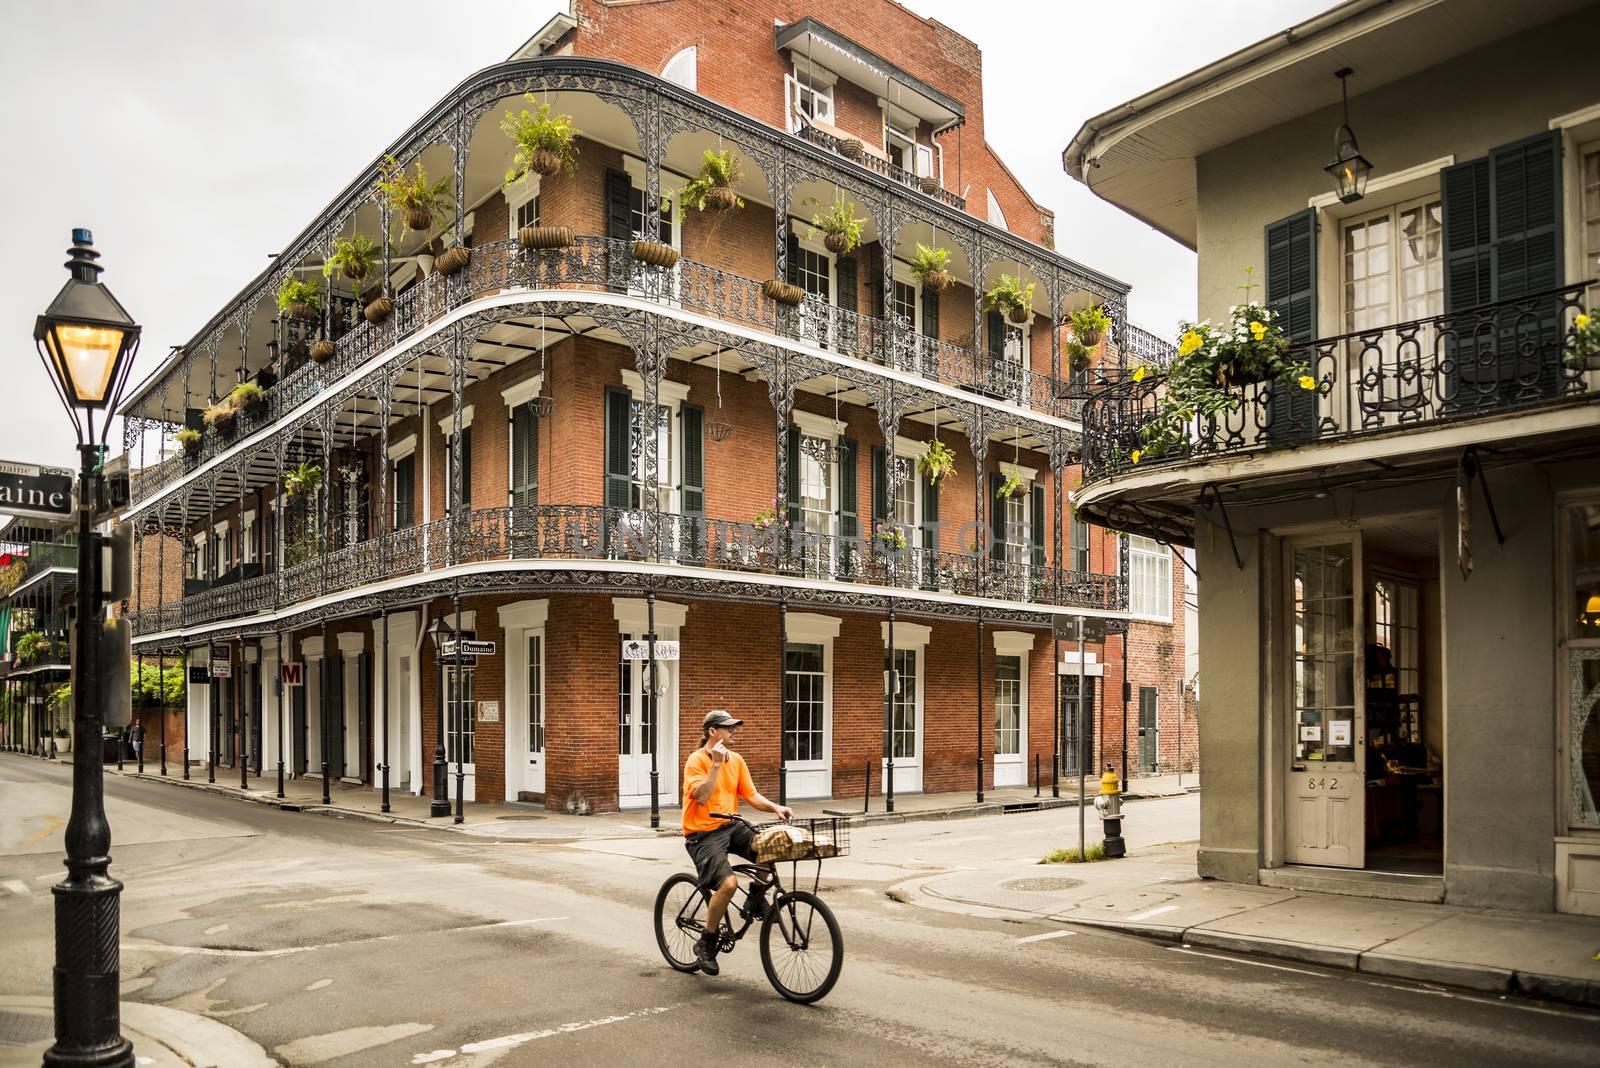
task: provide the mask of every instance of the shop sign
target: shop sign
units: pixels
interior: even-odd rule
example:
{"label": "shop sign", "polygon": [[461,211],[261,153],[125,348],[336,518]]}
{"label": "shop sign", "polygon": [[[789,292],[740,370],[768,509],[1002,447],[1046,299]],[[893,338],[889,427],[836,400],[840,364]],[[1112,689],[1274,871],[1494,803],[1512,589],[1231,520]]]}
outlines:
{"label": "shop sign", "polygon": [[303,685],[304,671],[303,662],[285,662],[280,667],[280,680],[284,685],[294,687]]}

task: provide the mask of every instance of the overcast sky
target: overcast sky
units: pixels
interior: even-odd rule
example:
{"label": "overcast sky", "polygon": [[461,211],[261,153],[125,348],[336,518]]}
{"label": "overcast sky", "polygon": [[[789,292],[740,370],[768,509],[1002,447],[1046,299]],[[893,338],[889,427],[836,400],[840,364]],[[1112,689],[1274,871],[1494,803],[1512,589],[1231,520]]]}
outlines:
{"label": "overcast sky", "polygon": [[[184,343],[366,164],[464,76],[504,59],[565,3],[536,0],[316,4],[309,8],[237,0],[4,0],[0,8],[0,142],[6,148],[0,186],[10,237],[0,261],[0,328],[7,369],[0,394],[0,459],[74,466],[71,431],[34,352],[31,325],[66,278],[61,266],[72,226],[91,227],[107,270],[102,277],[145,330],[134,383],[159,364],[170,346]],[[987,138],[1036,199],[1057,212],[1056,245],[1064,254],[1132,284],[1131,318],[1163,336],[1195,309],[1194,256],[1096,197],[1062,172],[1059,154],[1084,119],[1331,6],[1330,0],[1125,0],[1111,5],[1068,0],[991,5],[965,0],[906,0],[906,6],[973,38],[984,52]]]}

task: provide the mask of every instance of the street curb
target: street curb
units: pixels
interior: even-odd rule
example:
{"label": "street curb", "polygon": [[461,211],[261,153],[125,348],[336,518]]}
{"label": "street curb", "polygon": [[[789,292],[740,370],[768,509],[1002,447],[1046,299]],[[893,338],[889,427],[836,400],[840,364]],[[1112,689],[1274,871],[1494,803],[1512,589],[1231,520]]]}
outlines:
{"label": "street curb", "polygon": [[[123,1034],[133,1042],[135,1055],[140,1055],[140,1047],[147,1041],[161,1045],[182,1063],[197,1066],[226,1066],[230,1068],[277,1068],[279,1062],[270,1057],[263,1047],[228,1025],[197,1014],[149,1003],[120,1000],[119,1011]],[[53,1013],[53,999],[45,996],[0,996],[0,1007]]]}

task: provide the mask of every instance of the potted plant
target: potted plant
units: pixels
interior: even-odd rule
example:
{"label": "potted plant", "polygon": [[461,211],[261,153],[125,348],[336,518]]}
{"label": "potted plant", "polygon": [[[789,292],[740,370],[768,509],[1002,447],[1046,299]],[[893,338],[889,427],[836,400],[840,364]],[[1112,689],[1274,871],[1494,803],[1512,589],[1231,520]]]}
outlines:
{"label": "potted plant", "polygon": [[1572,338],[1565,351],[1564,361],[1568,367],[1580,371],[1600,370],[1600,317],[1588,312],[1579,312],[1574,318]]}
{"label": "potted plant", "polygon": [[1194,419],[1211,419],[1243,406],[1242,386],[1267,381],[1282,381],[1286,388],[1315,392],[1319,385],[1303,363],[1289,361],[1290,342],[1275,322],[1275,315],[1260,303],[1248,300],[1248,284],[1245,303],[1232,307],[1229,324],[1220,327],[1208,321],[1181,324],[1177,355],[1163,375],[1143,366],[1135,368],[1131,378],[1136,384],[1152,379],[1151,389],[1159,391],[1151,414],[1139,430],[1139,445],[1129,453],[1132,464],[1161,456],[1185,440],[1188,427]]}
{"label": "potted plant", "polygon": [[1087,347],[1091,349],[1099,345],[1104,333],[1110,329],[1111,320],[1100,305],[1093,305],[1068,314],[1073,337]]}
{"label": "potted plant", "polygon": [[703,161],[698,175],[684,186],[680,199],[680,212],[689,205],[702,212],[707,210],[722,211],[746,206],[733,187],[742,176],[742,165],[732,149],[719,152],[707,148],[703,153]]}
{"label": "potted plant", "polygon": [[564,168],[570,173],[573,169],[578,151],[576,141],[579,132],[573,124],[570,115],[552,115],[549,103],[540,104],[531,92],[524,97],[537,108],[533,112],[525,108],[519,113],[507,111],[501,125],[502,132],[516,145],[512,166],[506,173],[504,183],[508,186],[530,172],[550,177]]}
{"label": "potted plant", "polygon": [[942,478],[954,473],[955,467],[955,456],[951,448],[938,440],[930,442],[918,465],[920,473],[932,484],[936,484]]}
{"label": "potted plant", "polygon": [[[60,754],[66,754],[71,752],[71,738],[69,730],[63,727],[55,730],[56,744],[56,751]],[[70,685],[59,688],[67,691],[67,699],[62,703],[63,707],[70,704]],[[52,694],[51,699],[52,708],[55,706],[55,694]]]}
{"label": "potted plant", "polygon": [[[769,505],[764,507],[752,518],[753,525],[763,531],[780,524],[779,503],[778,498],[773,498]],[[789,524],[785,519],[780,525],[785,529],[789,528]]]}
{"label": "potted plant", "polygon": [[198,429],[185,427],[176,433],[175,439],[186,458],[193,458],[199,455],[201,450],[202,434]]}
{"label": "potted plant", "polygon": [[224,437],[230,437],[234,430],[237,411],[230,397],[225,398],[205,408],[202,413],[202,419],[206,425],[213,428]]}
{"label": "potted plant", "polygon": [[905,550],[907,544],[907,540],[904,530],[897,526],[886,524],[875,526],[874,537],[886,550],[893,551]]}
{"label": "potted plant", "polygon": [[322,304],[321,284],[315,279],[302,279],[291,276],[284,279],[277,292],[277,307],[290,318],[309,321],[317,319],[320,315]]}
{"label": "potted plant", "polygon": [[938,293],[947,288],[953,280],[947,266],[950,256],[949,250],[940,248],[930,248],[918,242],[910,263],[911,272],[929,292]]}
{"label": "potted plant", "polygon": [[41,644],[47,644],[42,633],[38,631],[27,631],[16,640],[15,651],[19,661],[26,664],[31,664],[39,657]]}
{"label": "potted plant", "polygon": [[804,300],[805,292],[801,287],[774,278],[764,281],[762,288],[763,295],[768,299],[790,306],[797,306]]}
{"label": "potted plant", "polygon": [[863,161],[865,156],[864,144],[860,140],[852,138],[845,138],[838,142],[839,152],[848,159],[859,163]]}
{"label": "potted plant", "polygon": [[327,339],[321,339],[310,346],[308,356],[312,361],[321,364],[332,358],[336,350],[334,342]]}
{"label": "potted plant", "polygon": [[1026,483],[1019,475],[1013,473],[1007,475],[998,490],[998,496],[1008,498],[1015,497],[1024,491]]}
{"label": "potted plant", "polygon": [[938,193],[941,187],[939,179],[936,176],[928,175],[920,177],[919,182],[920,188],[925,195],[934,196]]}
{"label": "potted plant", "polygon": [[284,474],[284,485],[289,496],[299,496],[312,493],[322,484],[323,472],[321,467],[308,461],[304,461]]}
{"label": "potted plant", "polygon": [[836,255],[847,254],[859,245],[867,219],[854,217],[855,204],[844,197],[837,197],[826,211],[813,217],[811,226],[824,234],[824,243],[828,250]]}
{"label": "potted plant", "polygon": [[1019,277],[1001,273],[997,282],[984,295],[984,310],[998,310],[1004,312],[1012,322],[1018,325],[1026,325],[1033,318],[1032,303],[1035,286],[1032,282],[1024,286]]}
{"label": "potted plant", "polygon": [[226,400],[238,411],[253,415],[265,407],[266,401],[266,391],[256,383],[244,382],[234,387]]}
{"label": "potted plant", "polygon": [[368,277],[380,250],[376,244],[364,234],[357,232],[351,238],[335,237],[332,254],[324,261],[322,272],[325,278],[330,277],[336,269],[346,278],[359,283]]}
{"label": "potted plant", "polygon": [[406,228],[416,231],[425,231],[444,218],[454,205],[448,200],[451,183],[450,178],[442,178],[435,182],[429,182],[425,169],[419,160],[414,174],[408,174],[394,155],[387,155],[380,169],[380,175],[375,184],[375,190],[403,220]]}
{"label": "potted plant", "polygon": [[459,244],[453,244],[437,257],[435,263],[435,269],[441,274],[447,276],[453,275],[467,266],[470,261],[470,255],[469,250]]}

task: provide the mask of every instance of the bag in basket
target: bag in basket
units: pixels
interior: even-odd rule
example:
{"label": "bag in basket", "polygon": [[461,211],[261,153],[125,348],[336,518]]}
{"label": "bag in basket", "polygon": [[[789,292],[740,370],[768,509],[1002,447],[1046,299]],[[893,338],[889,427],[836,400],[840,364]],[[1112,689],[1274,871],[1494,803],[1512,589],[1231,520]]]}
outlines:
{"label": "bag in basket", "polygon": [[821,832],[814,834],[801,826],[779,825],[766,828],[756,834],[754,842],[758,863],[805,860],[835,856],[838,851],[829,834]]}

